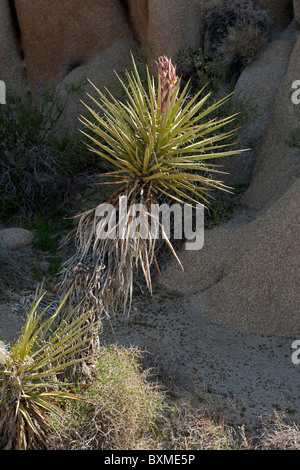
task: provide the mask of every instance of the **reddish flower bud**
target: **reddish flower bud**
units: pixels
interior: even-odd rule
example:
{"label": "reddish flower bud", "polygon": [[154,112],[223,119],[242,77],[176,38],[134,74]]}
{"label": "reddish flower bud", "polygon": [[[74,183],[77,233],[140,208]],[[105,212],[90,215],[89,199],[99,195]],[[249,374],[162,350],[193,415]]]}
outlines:
{"label": "reddish flower bud", "polygon": [[158,66],[158,72],[160,77],[161,93],[161,112],[164,113],[167,105],[168,100],[170,101],[175,91],[178,80],[176,73],[176,69],[172,63],[171,60],[164,56],[159,57],[157,64]]}

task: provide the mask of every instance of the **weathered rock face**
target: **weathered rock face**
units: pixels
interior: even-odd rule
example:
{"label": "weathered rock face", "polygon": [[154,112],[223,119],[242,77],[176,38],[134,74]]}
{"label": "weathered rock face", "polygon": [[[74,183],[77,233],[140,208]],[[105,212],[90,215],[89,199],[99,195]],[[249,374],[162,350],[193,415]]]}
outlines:
{"label": "weathered rock face", "polygon": [[[201,296],[203,308],[211,321],[215,321],[233,329],[237,324],[239,329],[256,334],[265,334],[297,338],[300,333],[299,319],[300,295],[297,287],[300,281],[300,272],[299,267],[300,251],[298,242],[300,234],[300,212],[298,203],[300,195],[300,179],[298,179],[285,195],[266,212],[249,224],[235,230],[230,245],[230,252],[241,255],[229,269],[228,263],[226,274],[212,287]],[[237,239],[244,239],[243,244],[239,246]]]}
{"label": "weathered rock face", "polygon": [[202,0],[191,0],[187,3],[180,0],[166,0],[162,2],[159,0],[148,0],[148,20],[147,41],[150,46],[151,57],[157,57],[164,54],[173,58],[175,53],[190,46],[195,48],[200,46],[203,33],[202,27],[203,23],[202,8]]}
{"label": "weathered rock face", "polygon": [[265,130],[273,105],[276,95],[282,79],[286,72],[292,51],[299,34],[299,29],[293,21],[290,26],[277,38],[267,43],[255,60],[246,67],[239,78],[235,88],[235,98],[246,105],[250,105],[250,111],[253,110],[255,118],[246,132],[246,141],[245,145],[257,145]]}
{"label": "weathered rock face", "polygon": [[37,0],[28,1],[24,0],[15,1],[25,54],[28,81],[31,88],[36,88],[49,82],[55,82],[62,79],[74,68],[94,58],[110,47],[118,40],[129,41],[132,35],[121,1],[105,0],[95,1],[89,0],[80,6],[76,0],[71,0],[66,3],[55,0],[42,4]]}
{"label": "weathered rock face", "polygon": [[[23,65],[19,52],[12,21],[19,22],[15,25],[20,31],[21,46],[25,56],[27,83],[31,91],[51,82],[57,82],[65,78],[73,69],[95,59],[118,42],[123,41],[128,45],[127,55],[132,47],[133,41],[142,46],[142,50],[152,65],[157,57],[162,54],[174,57],[181,50],[190,46],[194,48],[200,47],[203,43],[205,32],[205,20],[206,8],[211,5],[222,6],[225,0],[190,0],[186,3],[179,0],[167,0],[163,2],[159,0],[103,0],[99,1],[89,0],[79,8],[75,0],[64,3],[54,0],[43,5],[37,0],[16,0],[12,2],[1,0],[0,38],[2,46],[0,58],[5,77],[16,89],[15,83],[23,81]],[[290,21],[293,15],[292,0],[253,0],[254,4],[266,10],[271,18],[273,31],[282,30]],[[16,8],[16,17],[14,20],[12,9],[13,4]],[[110,59],[116,63],[116,56]]]}
{"label": "weathered rock face", "polygon": [[0,45],[1,43],[0,52],[0,80],[3,80],[6,84],[7,88],[12,88],[21,92],[25,90],[25,82],[23,64],[17,37],[12,18],[12,12],[10,8],[8,0],[0,0]]}
{"label": "weathered rock face", "polygon": [[273,199],[279,197],[288,189],[291,184],[300,174],[300,160],[298,154],[290,150],[287,143],[292,131],[298,127],[300,122],[300,112],[299,105],[295,105],[292,101],[291,97],[292,93],[292,85],[295,80],[299,80],[300,72],[299,58],[300,56],[300,39],[299,37],[291,55],[288,68],[277,91],[267,128],[263,137],[261,146],[258,152],[250,185],[242,200],[246,204],[257,209],[261,209]]}
{"label": "weathered rock face", "polygon": [[138,39],[143,46],[146,46],[147,35],[148,29],[148,16],[149,18],[148,9],[148,0],[128,0],[128,3],[131,20],[135,30]]}
{"label": "weathered rock face", "polygon": [[203,26],[204,22],[203,9],[203,0],[189,0],[189,2],[183,2],[179,0],[167,0],[163,2],[159,0],[128,0],[130,14],[135,31],[142,47],[143,52],[149,61],[149,65],[153,66],[156,58],[161,55],[166,55],[174,58],[178,52],[190,46],[194,48],[200,47],[203,41]]}

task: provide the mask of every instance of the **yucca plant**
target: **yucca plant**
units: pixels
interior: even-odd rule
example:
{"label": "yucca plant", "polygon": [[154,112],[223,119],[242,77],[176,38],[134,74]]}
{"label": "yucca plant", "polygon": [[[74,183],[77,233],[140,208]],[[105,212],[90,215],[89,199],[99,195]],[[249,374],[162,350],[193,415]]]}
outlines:
{"label": "yucca plant", "polygon": [[[104,201],[115,208],[120,217],[120,204],[124,199],[128,205],[125,220],[116,236],[111,238],[101,236],[108,220],[99,215],[98,207],[81,214],[75,232],[76,254],[65,264],[62,285],[65,290],[74,282],[74,300],[80,298],[88,308],[92,307],[102,311],[114,310],[121,299],[126,303],[131,297],[135,267],[141,266],[149,289],[151,292],[151,263],[156,262],[155,251],[156,238],[150,229],[151,219],[157,217],[151,210],[160,193],[174,200],[191,204],[208,203],[209,190],[230,190],[223,183],[210,175],[221,173],[214,161],[219,158],[232,155],[237,152],[227,148],[230,144],[223,142],[232,136],[232,131],[219,133],[221,129],[233,120],[234,116],[218,120],[216,110],[231,97],[226,97],[211,105],[206,105],[211,93],[202,96],[203,90],[189,98],[189,83],[181,90],[175,67],[167,57],[158,58],[158,85],[147,67],[145,84],[132,56],[133,70],[126,73],[127,82],[118,76],[127,98],[126,102],[119,101],[108,91],[105,95],[91,82],[98,98],[88,95],[95,107],[83,103],[88,112],[88,117],[81,117],[80,121],[84,126],[82,132],[87,140],[86,144],[90,150],[109,162],[116,170],[102,175],[121,187]],[[130,210],[134,204],[143,204],[142,223],[144,234],[140,237],[130,237],[133,221]],[[158,218],[157,223],[161,236],[177,256],[165,231]],[[115,229],[115,221],[111,226]]]}
{"label": "yucca plant", "polygon": [[[38,293],[35,298],[22,331],[20,338],[11,346],[1,340],[0,345],[0,448],[6,450],[47,449],[47,431],[53,423],[53,415],[63,415],[61,402],[67,399],[82,399],[79,395],[74,394],[71,390],[75,385],[60,378],[60,374],[77,363],[88,358],[84,356],[74,359],[74,353],[79,349],[83,350],[86,340],[82,339],[92,324],[88,321],[93,312],[88,312],[74,319],[74,312],[70,312],[62,321],[61,312],[64,307],[67,297],[62,301],[53,314],[48,314],[50,305],[40,313],[39,307],[45,294]],[[47,318],[42,321],[44,314]]]}

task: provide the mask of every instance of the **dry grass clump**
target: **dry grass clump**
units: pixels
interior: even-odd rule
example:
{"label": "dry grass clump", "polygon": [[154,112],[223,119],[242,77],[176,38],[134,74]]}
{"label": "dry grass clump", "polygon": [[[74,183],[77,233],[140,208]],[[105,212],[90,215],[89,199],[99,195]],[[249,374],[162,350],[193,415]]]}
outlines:
{"label": "dry grass clump", "polygon": [[91,386],[85,389],[85,394],[90,402],[76,402],[67,404],[66,417],[63,428],[65,434],[61,433],[62,423],[57,422],[56,431],[48,438],[52,449],[79,450],[143,450],[147,449],[168,450],[229,450],[246,449],[250,447],[243,428],[236,430],[221,420],[215,419],[209,413],[206,408],[195,408],[185,403],[181,404],[167,404],[164,400],[164,394],[153,382],[149,381],[149,371],[142,370],[139,364],[139,358],[140,352],[135,349],[128,349],[121,347],[114,346],[109,348],[101,347],[97,377]]}
{"label": "dry grass clump", "polygon": [[149,381],[149,371],[142,371],[139,362],[139,350],[113,346],[108,348],[100,347],[100,357],[97,368],[97,375],[91,386],[86,388],[85,395],[90,402],[67,403],[66,420],[64,424],[65,437],[61,433],[61,423],[57,423],[57,431],[48,438],[53,449],[81,450],[120,450],[135,449],[142,438],[151,435],[157,420],[165,406],[163,396],[154,383]]}
{"label": "dry grass clump", "polygon": [[156,436],[156,441],[152,443],[151,448],[169,450],[236,450],[249,449],[250,445],[246,437],[245,432],[243,427],[235,429],[219,418],[214,418],[210,411],[203,407],[193,407],[188,404],[184,403],[171,407],[162,421]]}
{"label": "dry grass clump", "polygon": [[228,27],[244,22],[254,22],[261,30],[268,31],[269,29],[270,20],[268,15],[265,10],[256,5],[250,0],[224,0],[222,4],[218,1],[211,1],[205,8],[205,19],[208,30],[215,33],[213,40],[215,47],[227,34]]}
{"label": "dry grass clump", "polygon": [[156,433],[155,438],[143,443],[151,449],[166,450],[284,450],[300,450],[300,428],[298,423],[287,423],[281,418],[276,417],[273,421],[264,423],[258,428],[253,427],[249,422],[231,424],[226,421],[225,417],[217,417],[212,410],[205,406],[194,407],[186,403],[183,403],[169,408],[162,419]]}
{"label": "dry grass clump", "polygon": [[265,31],[260,28],[253,20],[248,21],[242,21],[233,26],[229,26],[226,37],[223,39],[218,47],[218,52],[227,62],[231,63],[238,58],[245,65],[250,63],[255,57],[259,51],[266,42],[268,37]]}
{"label": "dry grass clump", "polygon": [[262,438],[261,446],[263,450],[300,450],[300,427],[296,423],[288,424],[281,422],[279,422],[271,432],[265,434]]}

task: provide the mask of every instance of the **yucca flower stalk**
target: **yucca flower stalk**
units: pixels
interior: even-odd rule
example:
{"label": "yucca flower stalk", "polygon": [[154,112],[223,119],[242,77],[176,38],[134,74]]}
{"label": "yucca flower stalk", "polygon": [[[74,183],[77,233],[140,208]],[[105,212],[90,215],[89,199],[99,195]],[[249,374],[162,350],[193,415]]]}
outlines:
{"label": "yucca flower stalk", "polygon": [[[80,130],[86,138],[88,148],[113,166],[116,170],[102,175],[121,187],[104,201],[116,208],[122,198],[126,198],[128,206],[126,232],[125,236],[108,239],[99,237],[99,226],[104,223],[95,208],[80,215],[80,219],[75,231],[76,254],[65,264],[62,285],[64,290],[74,282],[74,300],[81,299],[86,307],[108,312],[115,309],[121,299],[125,304],[132,294],[134,271],[137,266],[141,267],[151,292],[151,263],[156,262],[155,251],[155,242],[150,229],[149,215],[158,196],[162,194],[181,202],[208,204],[208,196],[211,189],[230,190],[222,182],[207,175],[222,173],[216,165],[208,162],[238,153],[227,148],[226,139],[232,136],[232,131],[219,133],[221,129],[233,120],[234,116],[222,119],[208,117],[229,99],[230,95],[208,106],[209,93],[203,96],[203,89],[189,99],[189,83],[181,90],[175,67],[167,57],[158,58],[158,85],[146,67],[147,79],[144,85],[132,56],[133,70],[126,73],[127,83],[118,76],[127,98],[126,102],[119,101],[107,90],[105,95],[91,82],[98,98],[88,95],[93,105],[84,104],[90,117],[81,116],[80,121],[87,130]],[[130,206],[141,202],[145,208],[146,237],[136,239],[130,237],[131,221]],[[177,256],[162,226],[158,220],[161,236]]]}
{"label": "yucca flower stalk", "polygon": [[[83,355],[79,358],[74,358],[74,354],[78,349],[83,350],[89,340],[83,339],[89,328],[94,325],[88,321],[93,312],[87,312],[74,319],[74,312],[70,312],[63,321],[60,314],[67,300],[67,296],[63,300],[52,315],[48,315],[49,306],[39,313],[39,307],[45,294],[37,293],[28,315],[20,337],[12,346],[0,340],[0,449],[10,450],[41,449],[47,449],[47,432],[53,423],[51,416],[56,415],[62,416],[64,413],[60,403],[69,399],[82,400],[81,396],[74,394],[71,390],[76,384],[66,382],[62,373],[67,369],[73,367],[84,359],[89,360]],[[42,321],[45,315],[46,319]]]}
{"label": "yucca flower stalk", "polygon": [[176,91],[176,86],[178,82],[178,78],[176,74],[176,69],[170,60],[166,56],[161,56],[158,60],[157,64],[161,90],[161,110],[162,114],[165,112],[168,101],[171,101],[173,95]]}

